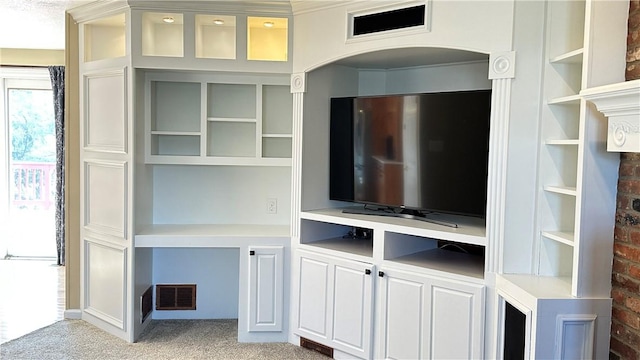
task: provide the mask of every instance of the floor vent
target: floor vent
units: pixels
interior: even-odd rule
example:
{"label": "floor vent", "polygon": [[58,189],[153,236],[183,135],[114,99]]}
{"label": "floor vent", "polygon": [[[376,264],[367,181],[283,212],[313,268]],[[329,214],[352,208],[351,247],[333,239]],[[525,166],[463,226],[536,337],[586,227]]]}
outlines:
{"label": "floor vent", "polygon": [[300,337],[300,346],[317,352],[322,354],[331,358],[333,358],[333,348],[331,348],[327,346],[313,341],[302,337]]}
{"label": "floor vent", "polygon": [[142,294],[141,299],[141,319],[140,323],[143,323],[151,313],[153,309],[153,287],[151,286]]}
{"label": "floor vent", "polygon": [[163,285],[156,285],[156,310],[196,310],[196,284],[165,284]]}

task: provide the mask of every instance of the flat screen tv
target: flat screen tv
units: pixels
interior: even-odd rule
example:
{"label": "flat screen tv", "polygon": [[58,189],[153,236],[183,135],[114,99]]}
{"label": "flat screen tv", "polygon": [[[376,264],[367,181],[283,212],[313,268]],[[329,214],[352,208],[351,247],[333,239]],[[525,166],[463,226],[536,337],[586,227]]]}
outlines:
{"label": "flat screen tv", "polygon": [[488,151],[491,103],[491,90],[470,90],[419,94],[332,98],[330,116],[330,199],[364,204],[363,209],[371,209],[393,214],[408,214],[419,217],[429,213],[448,213],[480,217],[485,217],[487,192]]}

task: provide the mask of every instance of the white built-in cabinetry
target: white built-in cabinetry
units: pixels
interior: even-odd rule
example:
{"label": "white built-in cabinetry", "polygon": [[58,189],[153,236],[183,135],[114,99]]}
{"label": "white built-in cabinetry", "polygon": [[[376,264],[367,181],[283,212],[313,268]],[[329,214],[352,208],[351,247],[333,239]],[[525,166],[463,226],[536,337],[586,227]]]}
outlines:
{"label": "white built-in cabinetry", "polygon": [[[293,307],[296,335],[315,341],[342,352],[364,358],[481,358],[484,350],[484,313],[485,296],[484,273],[484,247],[486,240],[483,220],[479,219],[454,216],[443,216],[442,220],[451,221],[460,226],[455,229],[408,219],[398,219],[373,216],[343,214],[340,208],[302,212],[301,238],[293,260],[294,277],[293,292],[297,295]],[[453,250],[459,245],[475,245],[479,251],[476,255]],[[356,238],[350,235],[356,227],[367,230],[369,238]],[[444,245],[438,241],[447,241],[448,245]]]}
{"label": "white built-in cabinetry", "polygon": [[[530,274],[510,274],[508,268],[496,278],[499,298],[499,350],[504,343],[504,305],[508,302],[526,316],[525,358],[606,358],[608,353],[611,301],[610,297],[613,232],[615,224],[616,194],[619,157],[606,152],[607,125],[601,114],[580,95],[581,91],[592,87],[621,81],[624,75],[625,28],[628,3],[585,0],[581,1],[548,1],[546,5],[542,79],[543,89],[541,102],[537,213],[533,269]],[[568,346],[569,339],[576,339],[576,345]]]}
{"label": "white built-in cabinetry", "polygon": [[[245,7],[242,3],[232,6],[214,1],[201,4],[162,4],[160,11],[152,2],[141,5],[118,2],[96,2],[70,10],[80,30],[82,215],[81,304],[84,319],[126,340],[135,341],[151,319],[237,317],[239,341],[283,341],[287,339],[289,282],[284,280],[290,266],[289,231],[292,130],[292,96],[289,89],[291,67],[289,22],[291,8],[284,3]],[[165,283],[197,284],[196,310],[143,312],[144,296],[149,288]],[[217,277],[207,271],[221,273]]]}
{"label": "white built-in cabinetry", "polygon": [[289,89],[289,77],[280,75],[240,75],[199,73],[189,74],[164,72],[147,72],[145,86],[148,100],[146,113],[146,162],[156,164],[246,165],[261,166],[290,166],[292,139],[292,120],[291,116],[292,98]]}

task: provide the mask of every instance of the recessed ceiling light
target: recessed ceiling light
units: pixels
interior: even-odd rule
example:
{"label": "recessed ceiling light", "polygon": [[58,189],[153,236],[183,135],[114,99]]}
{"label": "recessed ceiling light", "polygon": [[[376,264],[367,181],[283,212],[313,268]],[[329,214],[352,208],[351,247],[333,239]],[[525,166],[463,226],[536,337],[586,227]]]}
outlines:
{"label": "recessed ceiling light", "polygon": [[173,17],[167,16],[162,18],[163,22],[168,23],[169,23],[169,24],[174,22],[175,21]]}
{"label": "recessed ceiling light", "polygon": [[224,24],[224,20],[220,19],[215,19],[214,18],[213,23],[217,25],[222,25]]}
{"label": "recessed ceiling light", "polygon": [[272,28],[274,26],[274,22],[268,21],[267,21],[263,23],[264,26],[268,28]]}

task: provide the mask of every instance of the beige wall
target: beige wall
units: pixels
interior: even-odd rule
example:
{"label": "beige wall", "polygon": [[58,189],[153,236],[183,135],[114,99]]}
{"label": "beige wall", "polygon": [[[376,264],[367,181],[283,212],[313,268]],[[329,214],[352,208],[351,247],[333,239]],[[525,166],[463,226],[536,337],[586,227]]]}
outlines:
{"label": "beige wall", "polygon": [[22,49],[0,48],[0,65],[25,66],[39,66],[60,65],[64,65],[65,61],[65,50],[31,49]]}
{"label": "beige wall", "polygon": [[80,143],[79,126],[79,86],[78,69],[79,65],[78,42],[78,26],[70,15],[66,14],[66,53],[65,70],[66,95],[65,99],[66,121],[65,129],[66,133],[65,145],[66,149],[65,157],[66,183],[66,220],[66,309],[80,309],[80,190],[80,172],[79,147]]}

